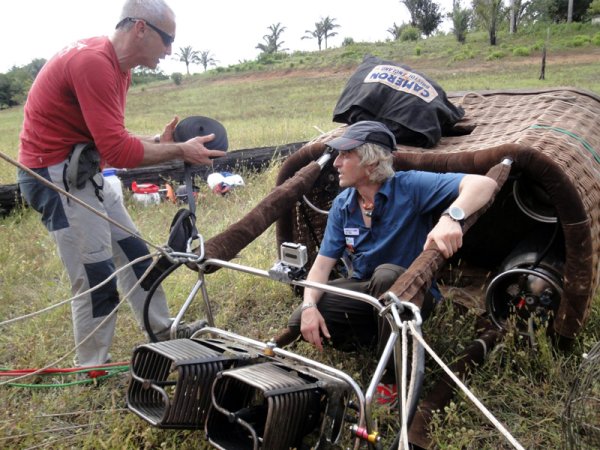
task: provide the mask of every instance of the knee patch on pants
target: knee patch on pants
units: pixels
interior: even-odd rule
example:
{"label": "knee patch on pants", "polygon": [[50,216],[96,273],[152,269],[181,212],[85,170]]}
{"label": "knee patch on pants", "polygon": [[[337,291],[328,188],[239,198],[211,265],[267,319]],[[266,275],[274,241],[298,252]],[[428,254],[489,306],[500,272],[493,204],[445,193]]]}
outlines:
{"label": "knee patch on pants", "polygon": [[[119,304],[119,295],[117,289],[117,283],[115,278],[114,278],[101,288],[91,293],[92,311],[93,317],[101,317],[110,314],[114,308]],[[113,274],[115,269],[112,260],[110,259],[104,261],[93,263],[84,264],[85,271],[88,279],[89,287],[92,288],[100,284]]]}

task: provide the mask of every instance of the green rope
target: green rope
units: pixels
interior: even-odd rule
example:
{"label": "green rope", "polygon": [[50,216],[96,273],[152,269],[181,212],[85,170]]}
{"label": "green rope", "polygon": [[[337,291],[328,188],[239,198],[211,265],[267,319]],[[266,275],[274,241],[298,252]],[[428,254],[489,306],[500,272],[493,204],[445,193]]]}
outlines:
{"label": "green rope", "polygon": [[[129,365],[124,365],[122,366],[116,366],[105,368],[84,369],[71,372],[73,374],[80,374],[95,371],[103,371],[108,372],[104,375],[92,378],[87,378],[65,383],[55,383],[51,384],[43,383],[7,383],[6,386],[26,388],[61,388],[84,384],[96,384],[100,381],[112,377],[129,370]],[[38,376],[61,376],[68,375],[65,373],[54,373],[50,374],[38,374]]]}
{"label": "green rope", "polygon": [[545,129],[559,132],[567,135],[575,139],[580,142],[583,146],[594,158],[596,162],[600,163],[600,156],[588,142],[580,136],[568,130],[561,128],[549,126],[539,125],[536,124],[531,126],[530,128],[535,129]]}

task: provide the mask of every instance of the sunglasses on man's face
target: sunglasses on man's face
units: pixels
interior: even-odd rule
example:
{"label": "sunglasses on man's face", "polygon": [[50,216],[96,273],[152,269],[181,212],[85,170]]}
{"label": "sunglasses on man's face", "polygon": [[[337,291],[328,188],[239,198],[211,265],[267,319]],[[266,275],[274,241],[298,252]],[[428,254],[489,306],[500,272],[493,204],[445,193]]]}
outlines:
{"label": "sunglasses on man's face", "polygon": [[127,17],[118,24],[116,28],[117,28],[126,21],[135,22],[139,20],[144,22],[144,23],[158,34],[159,34],[164,45],[167,47],[172,45],[175,39],[174,37],[144,19],[133,18]]}

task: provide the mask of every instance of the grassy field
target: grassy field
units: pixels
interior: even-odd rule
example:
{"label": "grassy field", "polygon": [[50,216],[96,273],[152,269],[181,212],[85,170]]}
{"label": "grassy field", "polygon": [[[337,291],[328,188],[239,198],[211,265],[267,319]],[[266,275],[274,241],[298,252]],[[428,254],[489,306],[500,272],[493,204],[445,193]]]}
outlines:
{"label": "grassy field", "polygon": [[[270,66],[229,68],[186,79],[180,87],[169,82],[133,87],[128,98],[127,128],[142,134],[156,134],[175,113],[182,117],[198,114],[214,117],[226,125],[232,150],[309,140],[338,125],[331,121],[332,111],[346,80],[366,52],[407,64],[431,76],[447,91],[573,86],[600,94],[600,45],[595,38],[600,31],[590,26],[551,27],[545,81],[539,80],[541,48],[549,32],[544,28],[510,36],[501,34],[499,48],[490,49],[483,34],[470,35],[464,47],[443,36],[413,43],[358,44],[314,54],[295,54]],[[126,375],[116,375],[93,387],[86,385],[61,386],[57,383],[74,381],[74,377],[24,379],[25,387],[0,385],[0,448],[152,449],[157,448],[202,449],[202,432],[161,430],[148,425],[125,408]],[[525,448],[560,448],[562,444],[560,416],[583,354],[600,339],[600,298],[596,296],[590,321],[569,353],[558,352],[540,333],[536,349],[529,346],[517,336],[510,336],[474,375],[468,385]],[[35,213],[25,208],[0,220],[0,321],[33,313],[70,297],[69,284],[53,244]],[[214,307],[218,326],[262,341],[276,334],[297,302],[287,286],[222,270],[208,276],[207,285]],[[72,366],[72,341],[70,306],[64,305],[50,311],[3,327],[0,331],[0,366],[13,369]],[[261,174],[242,173],[247,185],[224,197],[214,195],[203,182],[200,191],[198,229],[208,239],[233,224],[271,191],[280,165],[275,163]],[[466,398],[460,394],[444,413],[434,418],[432,436],[439,449],[487,449],[512,448]],[[464,346],[474,317],[460,315],[447,304],[424,326],[428,341],[447,362]],[[167,203],[143,208],[128,198],[127,205],[144,238],[159,245],[166,243],[169,224],[178,207]],[[143,342],[143,336],[126,305],[119,309],[118,327],[112,350],[113,360],[128,364],[134,346]],[[239,263],[267,270],[277,258],[272,227],[240,253]],[[0,152],[16,157],[22,108],[0,111]],[[362,382],[366,381],[368,362],[329,353],[318,355],[301,343],[295,350],[341,369]],[[195,279],[195,273],[182,268],[164,282],[174,312],[182,304]],[[0,160],[0,185],[16,182],[14,166]],[[396,427],[393,420],[382,412],[377,416],[383,433]],[[204,317],[201,303],[193,303],[189,317]],[[428,362],[427,379],[440,372]],[[51,388],[34,387],[48,381],[57,385]]]}

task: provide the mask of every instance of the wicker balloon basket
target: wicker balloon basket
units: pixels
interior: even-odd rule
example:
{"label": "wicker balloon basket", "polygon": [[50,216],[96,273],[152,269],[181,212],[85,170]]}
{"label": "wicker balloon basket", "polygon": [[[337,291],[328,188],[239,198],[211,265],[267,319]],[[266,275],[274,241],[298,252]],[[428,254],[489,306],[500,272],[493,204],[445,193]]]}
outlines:
{"label": "wicker balloon basket", "polygon": [[[600,96],[570,87],[544,90],[449,93],[448,98],[465,109],[465,117],[457,124],[466,134],[458,136],[444,136],[434,148],[429,149],[398,145],[394,161],[395,169],[484,174],[505,158],[513,161],[508,178],[490,206],[465,235],[464,246],[454,258],[434,273],[447,289],[457,288],[469,294],[470,307],[490,310],[500,324],[515,307],[515,290],[529,293],[520,300],[533,308],[525,308],[528,312],[544,310],[549,330],[566,339],[574,339],[584,326],[591,310],[591,304],[600,282]],[[312,190],[277,220],[277,244],[295,242],[307,245],[310,264],[318,252],[332,200],[338,192],[336,171],[330,163],[322,171]],[[309,143],[287,159],[280,171],[277,183],[281,184],[310,162],[322,155],[327,141],[341,134],[342,126]],[[419,290],[404,291],[405,301]]]}

